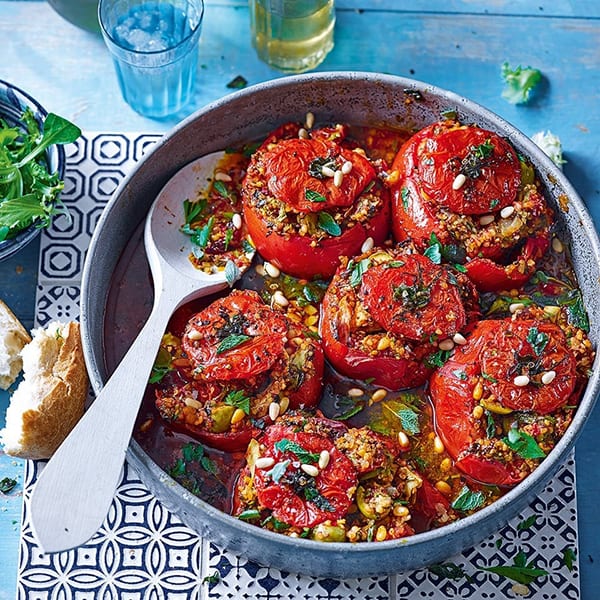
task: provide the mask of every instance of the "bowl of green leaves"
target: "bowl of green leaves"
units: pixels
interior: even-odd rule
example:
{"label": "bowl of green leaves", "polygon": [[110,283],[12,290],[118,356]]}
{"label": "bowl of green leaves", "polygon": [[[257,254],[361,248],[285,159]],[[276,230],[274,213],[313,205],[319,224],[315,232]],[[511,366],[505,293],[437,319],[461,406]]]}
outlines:
{"label": "bowl of green leaves", "polygon": [[39,102],[22,90],[7,82],[0,80],[0,260],[10,257],[34,239],[44,227],[48,226],[55,215],[68,213],[60,201],[60,193],[64,186],[65,154],[64,145],[75,141],[81,134],[80,128],[54,113],[48,113]]}

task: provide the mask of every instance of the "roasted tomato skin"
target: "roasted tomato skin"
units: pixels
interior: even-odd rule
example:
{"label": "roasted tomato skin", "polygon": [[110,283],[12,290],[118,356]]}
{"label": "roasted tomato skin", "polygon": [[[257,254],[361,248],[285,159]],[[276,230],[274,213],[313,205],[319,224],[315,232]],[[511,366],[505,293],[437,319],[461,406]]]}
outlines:
{"label": "roasted tomato skin", "polygon": [[547,250],[552,213],[537,187],[522,177],[522,165],[511,145],[495,133],[473,126],[464,126],[452,121],[444,121],[425,128],[417,133],[402,146],[393,163],[391,183],[392,213],[392,232],[397,241],[411,239],[420,250],[425,250],[433,233],[441,244],[457,246],[465,255],[467,272],[482,292],[520,288],[535,272],[537,263]]}
{"label": "roasted tomato skin", "polygon": [[[514,411],[533,412],[540,415],[552,414],[571,400],[577,380],[576,361],[567,346],[565,335],[557,325],[533,319],[482,320],[473,329],[466,345],[458,348],[446,363],[431,376],[429,389],[435,413],[436,430],[458,469],[475,480],[492,485],[509,486],[519,482],[527,473],[524,459],[489,437],[483,409],[502,415],[509,415]],[[550,384],[544,384],[541,378],[543,374],[552,370],[555,376]],[[475,407],[481,403],[481,416],[476,416]],[[528,383],[516,380],[520,376],[527,376]]]}
{"label": "roasted tomato skin", "polygon": [[[244,220],[254,244],[262,256],[290,275],[307,279],[331,277],[337,268],[340,256],[351,256],[358,253],[366,239],[370,237],[378,244],[383,242],[389,233],[390,221],[389,190],[382,183],[375,168],[366,157],[353,151],[344,144],[345,129],[331,128],[312,130],[309,139],[289,138],[291,127],[287,126],[268,137],[252,157],[242,187]],[[339,180],[330,175],[336,171],[343,176]]]}

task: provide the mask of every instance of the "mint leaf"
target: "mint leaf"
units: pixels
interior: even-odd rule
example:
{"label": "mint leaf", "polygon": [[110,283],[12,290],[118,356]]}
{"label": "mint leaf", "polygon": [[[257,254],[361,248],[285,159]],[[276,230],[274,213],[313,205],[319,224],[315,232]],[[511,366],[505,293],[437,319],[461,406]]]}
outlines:
{"label": "mint leaf", "polygon": [[318,215],[318,227],[324,231],[332,236],[336,237],[340,236],[342,232],[340,226],[330,214],[326,212],[320,212]]}
{"label": "mint leaf", "polygon": [[547,334],[538,331],[537,327],[531,327],[528,332],[526,340],[531,346],[537,356],[540,356],[543,352],[549,340],[549,338]]}
{"label": "mint leaf", "polygon": [[485,500],[485,496],[482,491],[474,492],[465,484],[451,505],[453,509],[465,512],[474,510],[483,506]]}
{"label": "mint leaf", "polygon": [[543,569],[539,569],[534,566],[532,561],[528,565],[525,553],[521,549],[514,560],[512,566],[505,566],[501,565],[493,567],[482,568],[482,570],[500,575],[514,581],[525,585],[529,585],[539,577],[547,576],[549,573]]}
{"label": "mint leaf", "polygon": [[544,458],[546,455],[533,437],[525,432],[519,430],[515,427],[512,427],[508,432],[507,437],[503,438],[503,441],[518,455],[525,459],[531,459]]}
{"label": "mint leaf", "polygon": [[286,438],[281,439],[273,445],[280,453],[290,452],[296,455],[298,459],[305,463],[314,463],[319,461],[319,453],[311,453],[305,449],[299,444]]}
{"label": "mint leaf", "polygon": [[241,390],[236,390],[228,393],[224,400],[225,404],[239,408],[243,410],[245,414],[250,415],[250,398]]}
{"label": "mint leaf", "polygon": [[265,473],[266,476],[270,477],[275,483],[279,483],[291,461],[288,458],[287,460],[276,463],[271,470]]}
{"label": "mint leaf", "polygon": [[320,203],[326,202],[326,198],[321,194],[311,189],[306,189],[305,192],[305,198],[311,202]]}
{"label": "mint leaf", "polygon": [[357,263],[353,263],[350,276],[350,284],[353,288],[359,286],[362,282],[362,276],[369,267],[370,263],[370,259],[366,258],[361,260]]}
{"label": "mint leaf", "polygon": [[221,341],[216,350],[216,354],[220,354],[232,349],[242,344],[252,338],[250,336],[243,334],[232,334],[227,337]]}

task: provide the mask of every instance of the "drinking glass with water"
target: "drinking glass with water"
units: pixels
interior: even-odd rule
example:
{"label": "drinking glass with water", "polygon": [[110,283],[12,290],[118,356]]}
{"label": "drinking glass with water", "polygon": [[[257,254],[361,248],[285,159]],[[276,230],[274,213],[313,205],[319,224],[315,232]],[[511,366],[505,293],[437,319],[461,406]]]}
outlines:
{"label": "drinking glass with water", "polygon": [[99,0],[99,19],[104,40],[112,55],[122,95],[131,107],[144,116],[160,118],[175,114],[192,99],[198,66],[198,49],[203,13],[203,0]]}

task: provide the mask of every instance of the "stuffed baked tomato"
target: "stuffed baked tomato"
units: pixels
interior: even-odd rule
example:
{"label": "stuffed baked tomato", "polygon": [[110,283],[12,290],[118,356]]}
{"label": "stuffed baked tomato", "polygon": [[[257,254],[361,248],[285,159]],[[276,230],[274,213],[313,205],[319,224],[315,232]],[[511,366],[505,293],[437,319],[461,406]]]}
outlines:
{"label": "stuffed baked tomato", "polygon": [[339,257],[357,255],[366,239],[372,237],[376,244],[383,242],[389,231],[389,193],[380,180],[375,164],[366,157],[364,152],[356,151],[346,139],[346,128],[342,126],[314,130],[299,137],[300,126],[288,124],[272,134],[252,156],[242,187],[245,221],[254,244],[262,256],[288,274],[306,279],[331,277],[339,264]]}
{"label": "stuffed baked tomato", "polygon": [[181,342],[168,338],[172,370],[155,389],[155,403],[160,415],[174,427],[182,430],[210,446],[230,451],[243,450],[257,430],[259,420],[272,419],[288,408],[311,407],[317,404],[320,397],[324,363],[323,353],[319,341],[307,335],[303,327],[291,322],[284,313],[265,304],[256,292],[234,290],[227,296],[217,300],[188,320]]}
{"label": "stuffed baked tomato", "polygon": [[403,459],[397,442],[366,427],[353,428],[317,415],[286,413],[250,444],[247,453],[247,463],[240,475],[234,495],[233,515],[253,523],[289,535],[301,535],[324,541],[337,542],[380,541],[405,537],[415,533],[409,522],[424,480]]}
{"label": "stuffed baked tomato", "polygon": [[341,373],[355,379],[370,379],[377,385],[396,390],[420,386],[424,383],[437,363],[438,354],[452,348],[455,338],[462,341],[461,331],[479,315],[478,294],[467,276],[446,265],[436,265],[428,258],[399,247],[392,249],[376,248],[349,261],[345,258],[330,284],[323,299],[320,331],[327,360]]}
{"label": "stuffed baked tomato", "polygon": [[399,241],[410,238],[422,250],[427,246],[433,232],[441,244],[450,250],[453,262],[463,262],[470,277],[481,291],[494,291],[522,287],[536,270],[536,263],[547,250],[553,216],[537,184],[532,166],[519,156],[506,140],[493,132],[449,120],[432,124],[412,136],[402,147],[395,158],[390,179],[392,191],[393,235]]}
{"label": "stuffed baked tomato", "polygon": [[484,320],[476,324],[465,345],[456,349],[448,361],[431,376],[430,393],[434,409],[437,432],[458,469],[471,478],[486,484],[509,486],[518,483],[533,471],[564,433],[570,422],[593,359],[591,348],[583,331],[567,324],[566,319],[560,318],[554,323],[543,310],[533,307],[513,318]]}

